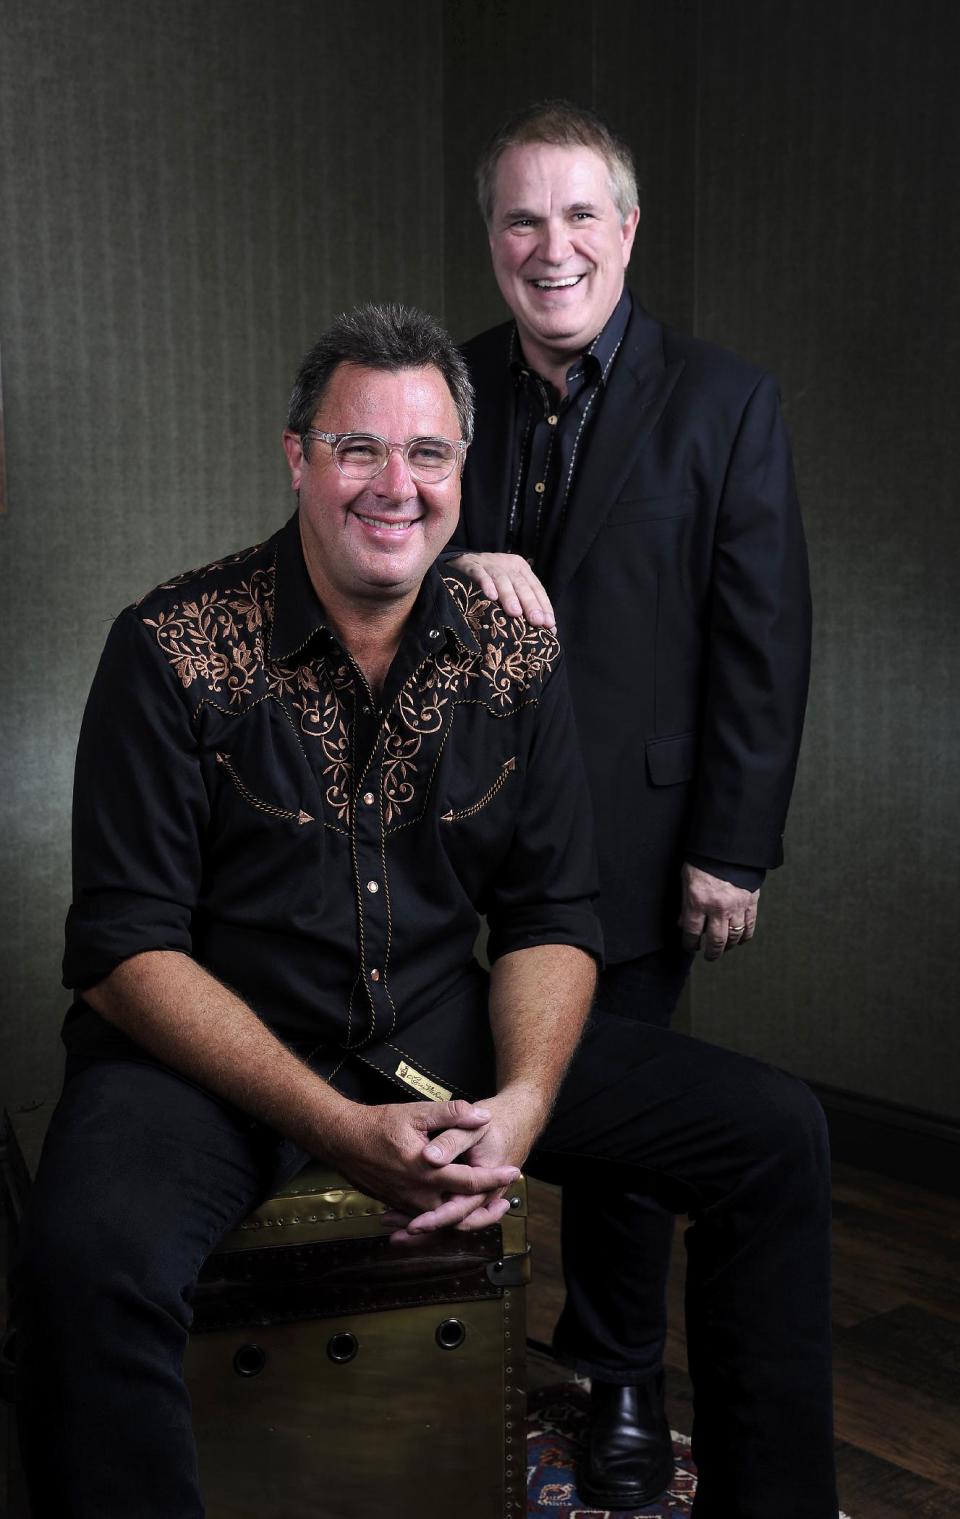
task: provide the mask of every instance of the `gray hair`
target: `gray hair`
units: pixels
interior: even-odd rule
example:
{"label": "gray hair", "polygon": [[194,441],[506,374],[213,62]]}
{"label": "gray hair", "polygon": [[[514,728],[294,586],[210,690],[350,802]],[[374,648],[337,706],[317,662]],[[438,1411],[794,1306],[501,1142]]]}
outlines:
{"label": "gray hair", "polygon": [[457,411],[463,441],[471,442],[474,419],[474,394],[465,360],[439,322],[422,310],[397,304],[368,303],[339,314],[303,359],[296,377],[288,409],[288,428],[302,437],[311,424],[335,370],[343,363],[386,372],[428,367],[436,368],[446,383]]}
{"label": "gray hair", "polygon": [[485,223],[489,226],[492,219],[496,171],[501,156],[508,148],[535,143],[563,146],[583,146],[597,153],[605,163],[609,174],[611,194],[622,223],[638,204],[638,190],[635,165],[631,149],[593,112],[563,99],[551,99],[528,106],[502,125],[483,152],[476,169],[476,183],[479,204]]}

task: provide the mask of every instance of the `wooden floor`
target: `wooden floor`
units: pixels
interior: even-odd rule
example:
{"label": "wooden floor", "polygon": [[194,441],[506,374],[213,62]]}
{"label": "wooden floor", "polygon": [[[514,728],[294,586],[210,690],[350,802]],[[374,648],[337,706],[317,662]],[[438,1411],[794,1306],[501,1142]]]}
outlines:
{"label": "wooden floor", "polygon": [[[837,1453],[841,1506],[854,1519],[960,1519],[960,1208],[956,1200],[884,1180],[866,1172],[837,1165],[834,1180],[834,1301]],[[538,1183],[531,1189],[535,1279],[529,1291],[528,1334],[547,1342],[563,1296],[558,1244],[559,1193]],[[690,1433],[691,1401],[683,1329],[683,1232],[678,1228],[670,1284],[670,1328],[667,1353],[668,1409],[674,1429]],[[558,1380],[558,1367],[544,1357],[532,1355],[531,1386]]]}
{"label": "wooden floor", "polygon": [[[845,1167],[835,1168],[835,1299],[837,1424],[841,1507],[855,1519],[958,1519],[960,1508],[960,1214],[956,1201]],[[555,1189],[533,1184],[531,1232],[535,1253],[535,1280],[529,1291],[529,1335],[547,1341],[562,1298],[557,1231],[559,1199]],[[682,1314],[683,1250],[679,1229],[670,1287],[671,1330],[668,1345],[668,1405],[673,1427],[689,1434],[691,1409],[690,1385],[686,1374]],[[543,1356],[530,1356],[531,1386],[558,1380],[564,1373]],[[7,1409],[0,1404],[0,1461],[5,1445]],[[0,1288],[0,1331],[3,1323],[3,1294]],[[5,1484],[0,1476],[0,1514]]]}

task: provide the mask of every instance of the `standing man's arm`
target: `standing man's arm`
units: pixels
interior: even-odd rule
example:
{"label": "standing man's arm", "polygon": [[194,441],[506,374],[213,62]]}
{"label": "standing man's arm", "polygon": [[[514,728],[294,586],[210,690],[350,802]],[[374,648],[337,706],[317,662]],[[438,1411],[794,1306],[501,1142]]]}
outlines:
{"label": "standing man's arm", "polygon": [[752,936],[756,922],[758,874],[781,863],[783,830],[797,763],[809,676],[811,621],[807,558],[790,449],[774,379],[765,374],[748,399],[729,461],[718,511],[708,618],[698,764],[687,831],[681,921],[686,947],[695,948],[703,936],[707,958],[716,959],[725,949]]}

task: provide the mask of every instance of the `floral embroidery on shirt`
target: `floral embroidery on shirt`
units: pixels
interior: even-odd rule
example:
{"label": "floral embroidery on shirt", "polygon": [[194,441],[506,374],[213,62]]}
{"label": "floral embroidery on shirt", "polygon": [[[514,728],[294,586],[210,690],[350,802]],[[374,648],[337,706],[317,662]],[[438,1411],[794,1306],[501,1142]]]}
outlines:
{"label": "floral embroidery on shirt", "polygon": [[[419,799],[422,806],[429,792],[432,775],[458,702],[479,701],[500,717],[531,700],[531,688],[542,681],[559,654],[559,644],[554,634],[528,625],[522,618],[510,618],[498,604],[483,596],[475,585],[445,576],[445,586],[464,615],[482,648],[480,653],[462,647],[455,653],[447,648],[420,666],[416,681],[407,682],[386,722],[381,777],[385,824],[389,829]],[[412,812],[403,821],[413,821]]]}
{"label": "floral embroidery on shirt", "polygon": [[[184,690],[197,698],[195,714],[205,702],[236,713],[271,695],[282,702],[302,739],[319,743],[325,762],[322,768],[325,801],[334,819],[329,825],[341,831],[350,827],[354,779],[352,697],[357,689],[351,665],[321,657],[304,664],[285,663],[267,658],[274,609],[275,565],[256,566],[235,585],[200,587],[212,574],[245,564],[259,550],[251,549],[168,582],[157,591],[193,590],[180,601],[172,600],[141,620],[151,629]],[[386,828],[412,821],[421,812],[457,705],[464,702],[484,704],[496,716],[507,716],[531,700],[560,652],[556,636],[509,615],[471,584],[445,576],[445,587],[479,643],[479,651],[451,643],[424,659],[402,689],[384,721],[380,757],[380,788]]]}
{"label": "floral embroidery on shirt", "polygon": [[239,587],[223,591],[215,589],[158,611],[157,618],[143,617],[144,625],[154,628],[157,641],[186,689],[201,681],[209,696],[226,696],[231,707],[241,706],[266,694],[291,694],[297,690],[318,688],[311,666],[289,666],[264,658],[264,629],[272,620],[274,572],[273,567],[256,569]]}
{"label": "floral embroidery on shirt", "polygon": [[445,577],[445,585],[470,625],[483,650],[482,656],[470,655],[457,663],[444,655],[437,664],[448,668],[437,671],[453,687],[462,679],[467,682],[480,677],[482,699],[501,709],[516,705],[532,685],[541,681],[559,654],[559,643],[554,633],[530,625],[521,617],[510,617],[499,604],[483,596],[476,585]]}
{"label": "floral embroidery on shirt", "polygon": [[352,761],[351,718],[339,696],[338,692],[353,689],[353,679],[348,666],[342,664],[331,672],[322,663],[317,666],[324,687],[322,694],[316,678],[308,689],[317,694],[310,696],[304,695],[293,701],[293,709],[299,713],[299,729],[304,736],[320,742],[327,763],[323,772],[327,783],[325,797],[340,822],[349,823],[352,788]]}

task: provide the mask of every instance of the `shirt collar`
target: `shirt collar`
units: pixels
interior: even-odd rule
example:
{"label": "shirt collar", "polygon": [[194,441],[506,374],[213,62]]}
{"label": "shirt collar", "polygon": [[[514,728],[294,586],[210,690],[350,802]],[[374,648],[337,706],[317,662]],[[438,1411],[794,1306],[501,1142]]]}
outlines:
{"label": "shirt collar", "polygon": [[[299,527],[299,513],[295,512],[276,536],[273,620],[268,642],[268,658],[282,662],[304,650],[316,634],[325,633],[330,639],[335,636],[329,626],[324,608],[313,587],[304,558]],[[435,563],[428,569],[408,621],[405,637],[412,637],[425,648],[437,651],[441,645],[431,634],[443,629],[472,654],[479,652],[480,646],[463,612]]]}
{"label": "shirt collar", "polygon": [[[617,304],[601,331],[578,358],[574,360],[567,374],[568,382],[579,378],[584,368],[588,368],[596,378],[605,377],[614,356],[625,335],[629,320],[631,305],[629,294],[625,286]],[[515,323],[511,332],[508,352],[508,368],[518,384],[524,375],[531,372],[524,358],[517,329]]]}
{"label": "shirt collar", "polygon": [[600,375],[604,377],[626,332],[630,313],[630,298],[625,287],[617,304],[601,331],[585,351],[593,359]]}
{"label": "shirt collar", "polygon": [[464,649],[471,653],[481,653],[480,644],[462,608],[436,562],[427,572],[408,622],[407,633],[422,643],[431,638],[432,633],[442,629]]}
{"label": "shirt collar", "polygon": [[283,661],[302,650],[319,630],[329,632],[325,611],[312,585],[303,555],[297,510],[276,535],[273,622],[268,644],[268,657],[275,661]]}

